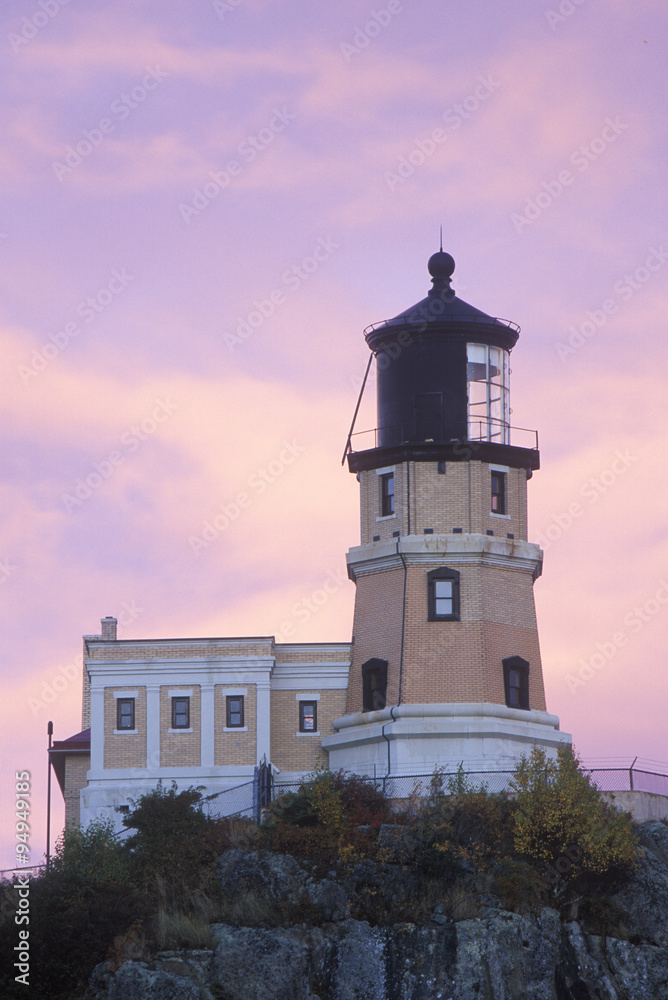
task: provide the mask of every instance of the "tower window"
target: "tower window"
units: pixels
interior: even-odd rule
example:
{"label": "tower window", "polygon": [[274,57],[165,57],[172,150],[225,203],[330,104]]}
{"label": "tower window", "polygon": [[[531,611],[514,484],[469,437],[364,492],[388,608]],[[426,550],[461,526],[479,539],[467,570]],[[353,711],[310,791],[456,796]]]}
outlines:
{"label": "tower window", "polygon": [[299,732],[315,733],[317,730],[317,701],[299,701]]}
{"label": "tower window", "polygon": [[380,475],[380,502],[381,516],[389,516],[395,513],[394,502],[394,473]]}
{"label": "tower window", "polygon": [[172,697],[172,729],[188,729],[190,726],[190,697]]}
{"label": "tower window", "polygon": [[363,712],[382,710],[386,705],[387,675],[388,661],[373,657],[362,665],[363,693]]}
{"label": "tower window", "polygon": [[491,470],[491,512],[498,514],[507,514],[506,503],[506,473],[499,471]]}
{"label": "tower window", "polygon": [[244,696],[233,695],[235,696],[226,696],[226,728],[244,728]]}
{"label": "tower window", "polygon": [[135,698],[117,698],[117,724],[116,728],[119,730],[135,730]]}
{"label": "tower window", "polygon": [[513,656],[503,660],[505,696],[507,707],[529,710],[529,662],[518,656]]}
{"label": "tower window", "polygon": [[503,444],[510,444],[509,367],[509,353],[503,349],[482,344],[468,343],[467,348],[468,413],[470,440],[487,441]]}
{"label": "tower window", "polygon": [[460,621],[460,575],[458,571],[445,567],[428,572],[428,621]]}

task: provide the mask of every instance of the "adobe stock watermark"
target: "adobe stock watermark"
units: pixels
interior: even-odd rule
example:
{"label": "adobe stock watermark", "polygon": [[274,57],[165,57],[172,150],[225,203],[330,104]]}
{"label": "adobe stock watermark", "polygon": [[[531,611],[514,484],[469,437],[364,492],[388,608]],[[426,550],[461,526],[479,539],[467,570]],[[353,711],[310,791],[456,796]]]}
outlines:
{"label": "adobe stock watermark", "polygon": [[233,12],[237,8],[245,1],[243,0],[213,0],[213,8],[217,15],[220,21],[224,21],[226,14]]}
{"label": "adobe stock watermark", "polygon": [[198,556],[214,542],[241,516],[242,512],[248,509],[257,497],[265,493],[270,486],[283,476],[287,468],[293,465],[297,458],[307,450],[295,441],[283,441],[283,447],[277,457],[255,471],[248,477],[245,489],[236,494],[232,501],[221,504],[217,512],[203,523],[201,532],[197,535],[189,535],[188,542],[194,554]]}
{"label": "adobe stock watermark", "polygon": [[[639,459],[627,450],[618,450],[610,464],[601,472],[591,477],[584,483],[579,492],[590,506],[595,505],[628,470]],[[537,534],[536,541],[545,552],[556,542],[559,541],[575,522],[583,516],[587,508],[581,502],[573,500],[569,505],[567,509],[553,516],[551,521],[544,531]]]}
{"label": "adobe stock watermark", "polygon": [[284,271],[281,278],[282,287],[275,287],[264,299],[254,300],[253,304],[254,308],[245,316],[238,316],[235,333],[225,333],[223,337],[224,342],[229,351],[233,352],[236,347],[248,340],[259,327],[263,325],[264,321],[273,315],[277,307],[285,303],[291,294],[297,291],[342,244],[334,242],[331,236],[327,238],[319,238],[312,252],[300,261]]}
{"label": "adobe stock watermark", "polygon": [[326,573],[320,586],[316,588],[309,594],[304,596],[291,607],[291,619],[282,622],[278,631],[275,635],[275,642],[289,642],[297,633],[297,627],[294,622],[304,623],[320,611],[333,595],[339,592],[343,586],[349,582],[348,574],[342,570],[335,570],[329,569]]}
{"label": "adobe stock watermark", "polygon": [[552,31],[555,31],[558,25],[564,22],[576,12],[580,6],[584,4],[587,0],[562,0],[556,11],[549,9],[544,12],[548,23]]}
{"label": "adobe stock watermark", "polygon": [[[542,182],[540,191],[531,198],[526,199],[523,213],[511,213],[511,222],[517,233],[522,233],[526,227],[534,224],[537,220],[574,182],[577,175],[568,169],[562,169],[555,179]],[[614,120],[606,118],[601,133],[585,145],[579,147],[570,154],[569,162],[582,174],[629,128],[628,124],[622,123],[617,116]]]}
{"label": "adobe stock watermark", "polygon": [[57,15],[62,7],[68,4],[71,0],[38,0],[37,6],[30,15],[24,17],[21,23],[21,33],[10,32],[7,37],[13,51],[16,55]]}
{"label": "adobe stock watermark", "polygon": [[[69,687],[72,683],[81,684],[83,673],[83,660],[81,654],[77,658],[57,668],[49,680],[42,683],[38,694],[28,697],[28,704],[33,716],[45,710],[57,700]],[[145,610],[132,599],[122,603],[117,615],[118,625],[127,626],[138,620]]]}
{"label": "adobe stock watermark", "polygon": [[[30,968],[30,950],[28,925],[30,924],[30,875],[26,870],[14,877],[13,888],[16,892],[15,900],[16,904],[14,922],[19,928],[18,935],[19,943],[13,947],[14,959],[13,967],[17,973],[14,978],[23,985],[29,986]],[[30,866],[31,775],[28,770],[15,771],[15,833],[16,843],[15,847],[17,868]]]}
{"label": "adobe stock watermark", "polygon": [[104,458],[94,464],[92,470],[83,477],[78,477],[71,493],[61,493],[61,499],[68,514],[72,514],[104,484],[125,461],[127,456],[133,454],[139,449],[140,445],[154,435],[159,428],[163,424],[178,410],[178,406],[169,399],[155,398],[155,405],[150,413],[123,433],[119,440],[119,448],[113,450]]}
{"label": "adobe stock watermark", "polygon": [[[413,150],[400,158],[394,171],[386,171],[384,176],[389,189],[393,191],[415,173],[416,169],[423,165],[448,139],[448,133],[439,127],[432,130],[427,138],[414,140]],[[495,80],[492,75],[478,77],[478,83],[466,97],[452,105],[443,113],[442,118],[452,131],[457,131],[499,88],[502,84]]]}
{"label": "adobe stock watermark", "polygon": [[169,74],[157,67],[146,67],[147,71],[140,84],[135,85],[129,92],[122,92],[111,103],[110,112],[115,118],[104,117],[92,128],[82,130],[82,138],[74,145],[66,145],[62,162],[55,160],[51,163],[56,177],[60,183],[99,147],[107,136],[115,132],[117,124],[126,120],[134,109],[135,111]]}
{"label": "adobe stock watermark", "polygon": [[198,188],[194,188],[192,201],[178,203],[178,210],[185,223],[188,224],[216,199],[221,193],[229,187],[235,177],[240,176],[245,165],[252,163],[260,153],[266,150],[297,116],[289,111],[286,106],[281,109],[276,108],[268,124],[253,135],[248,136],[238,145],[236,152],[242,160],[230,159],[223,169],[209,172],[208,179]]}
{"label": "adobe stock watermark", "polygon": [[11,562],[9,558],[0,560],[0,586],[8,581],[15,573],[17,569],[17,566]]}
{"label": "adobe stock watermark", "polygon": [[595,652],[585,658],[578,660],[578,668],[566,675],[566,682],[572,694],[585,685],[616,656],[619,649],[625,646],[630,636],[639,633],[646,624],[650,623],[668,603],[668,581],[661,580],[655,593],[645,600],[642,605],[637,605],[623,616],[622,622],[626,628],[615,631],[608,639],[595,644]]}
{"label": "adobe stock watermark", "polygon": [[653,275],[662,268],[668,259],[668,253],[661,245],[659,248],[651,247],[644,262],[631,273],[627,273],[615,282],[609,297],[602,303],[600,308],[586,311],[584,320],[577,325],[573,325],[568,328],[569,336],[567,341],[555,341],[554,346],[558,356],[562,360],[574,354],[606,324],[609,317],[618,312],[620,304],[626,304],[640,290],[647,284]]}
{"label": "adobe stock watermark", "polygon": [[384,9],[370,11],[370,20],[361,27],[356,26],[352,41],[352,43],[342,42],[339,47],[346,62],[350,63],[354,55],[358,55],[368,47],[371,41],[379,35],[391,22],[396,14],[403,11],[401,0],[390,0]]}
{"label": "adobe stock watermark", "polygon": [[[71,320],[55,333],[49,335],[48,340],[38,349],[33,349],[29,363],[17,365],[17,369],[24,384],[44,371],[50,362],[57,358],[83,331],[84,326],[77,320]],[[107,284],[80,302],[76,308],[76,315],[82,320],[84,325],[89,325],[120,295],[135,278],[126,268],[113,270]]]}

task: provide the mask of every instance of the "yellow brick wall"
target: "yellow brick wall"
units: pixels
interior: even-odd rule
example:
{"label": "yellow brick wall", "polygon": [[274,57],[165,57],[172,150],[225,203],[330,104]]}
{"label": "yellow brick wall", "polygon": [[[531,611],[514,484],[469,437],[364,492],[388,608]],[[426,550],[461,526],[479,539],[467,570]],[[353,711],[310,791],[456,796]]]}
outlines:
{"label": "yellow brick wall", "polygon": [[531,707],[544,709],[544,696],[531,576],[529,572],[479,564],[457,564],[460,575],[460,622],[428,622],[428,572],[443,563],[409,568],[407,584],[407,612],[404,642],[403,700],[412,703],[488,701],[505,704],[502,659],[518,654],[530,662]]}
{"label": "yellow brick wall", "polygon": [[192,640],[176,641],[173,645],[169,643],[161,644],[121,642],[108,641],[91,644],[88,655],[89,659],[102,661],[124,659],[143,661],[149,660],[203,658],[230,657],[270,657],[272,653],[272,637],[246,643],[218,640],[204,641]]}
{"label": "yellow brick wall", "polygon": [[[257,708],[256,685],[249,684],[244,686],[215,685],[214,719],[215,729],[214,760],[215,766],[249,765],[253,767],[256,763],[257,717]],[[223,693],[225,689],[232,687],[236,690],[243,686],[247,692],[244,698],[244,725],[248,731],[244,732],[238,730],[225,732],[226,722],[226,698]]]}
{"label": "yellow brick wall", "polygon": [[[162,685],[160,691],[160,767],[183,767],[200,766],[201,758],[200,689],[198,685]],[[172,720],[172,703],[168,691],[185,692],[192,691],[190,698],[190,727],[194,732],[187,731],[170,733]]]}
{"label": "yellow brick wall", "polygon": [[90,727],[90,681],[86,665],[86,656],[87,654],[85,641],[84,640],[82,679],[82,718],[81,729],[84,730]]}
{"label": "yellow brick wall", "polygon": [[275,658],[276,664],[323,663],[338,663],[345,662],[350,654],[350,643],[332,643],[330,644],[318,644],[316,648],[308,645],[290,644],[276,644],[275,649]]}
{"label": "yellow brick wall", "polygon": [[378,657],[388,661],[387,705],[397,704],[399,692],[399,669],[401,645],[404,576],[403,569],[399,568],[361,576],[357,580],[353,634],[354,639],[351,651],[351,666],[348,690],[347,713],[361,711],[363,704],[361,667],[369,658]]}
{"label": "yellow brick wall", "polygon": [[323,690],[318,692],[316,688],[310,688],[303,693],[319,693],[320,697],[317,706],[317,723],[319,736],[309,734],[296,736],[299,729],[299,703],[294,690],[271,692],[271,762],[283,771],[311,771],[319,764],[328,766],[328,756],[321,746],[321,737],[335,733],[333,720],[345,714],[346,698],[346,690]]}
{"label": "yellow brick wall", "polygon": [[[544,692],[531,575],[530,571],[477,563],[451,563],[460,572],[460,621],[430,622],[428,618],[428,571],[450,564],[446,560],[408,566],[406,580],[406,615],[403,639],[403,668],[401,672],[401,701],[405,703],[482,702],[505,703],[502,659],[518,654],[530,662],[530,704],[532,708],[545,709]],[[398,704],[402,637],[402,611],[404,595],[404,570],[398,568],[358,577],[355,614],[355,641],[353,645],[347,712],[362,710],[362,664],[373,656],[388,660],[387,705]]]}
{"label": "yellow brick wall", "polygon": [[90,754],[77,754],[66,757],[64,782],[65,824],[68,827],[80,824],[80,790],[87,785],[86,773],[90,768]]}
{"label": "yellow brick wall", "polygon": [[488,666],[488,675],[487,682],[490,695],[486,700],[505,704],[505,694],[504,690],[502,660],[511,656],[520,656],[529,663],[529,708],[545,711],[546,707],[538,634],[536,630],[517,626],[495,624],[483,626],[483,637],[485,662]]}
{"label": "yellow brick wall", "polygon": [[527,494],[526,473],[524,469],[510,469],[506,476],[506,507],[509,517],[494,516],[491,512],[491,473],[489,464],[473,460],[466,462],[447,462],[445,474],[438,473],[438,462],[410,462],[395,466],[395,518],[376,520],[380,513],[380,478],[375,470],[360,471],[361,523],[361,539],[363,544],[371,543],[375,535],[382,541],[392,538],[395,531],[405,534],[423,534],[425,528],[432,528],[434,533],[452,534],[453,528],[461,528],[463,533],[485,534],[490,529],[497,536],[504,538],[511,532],[519,541],[527,539]]}
{"label": "yellow brick wall", "polygon": [[406,467],[402,463],[394,467],[395,517],[389,517],[379,520],[381,508],[380,477],[375,470],[366,470],[359,473],[360,481],[361,539],[363,544],[370,543],[377,534],[382,542],[392,538],[395,531],[399,531],[403,535],[407,534],[406,475]]}
{"label": "yellow brick wall", "polygon": [[[104,696],[104,768],[146,768],[146,688],[141,686],[127,687],[105,687]],[[135,727],[138,731],[136,735],[128,733],[114,735],[117,722],[117,700],[114,696],[114,692],[137,691],[135,705]]]}

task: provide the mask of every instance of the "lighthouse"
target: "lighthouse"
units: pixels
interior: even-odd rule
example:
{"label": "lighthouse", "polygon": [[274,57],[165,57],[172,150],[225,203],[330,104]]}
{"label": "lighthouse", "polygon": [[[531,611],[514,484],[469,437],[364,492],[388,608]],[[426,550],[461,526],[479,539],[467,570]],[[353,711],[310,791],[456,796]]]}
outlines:
{"label": "lighthouse", "polygon": [[361,539],[347,554],[348,575],[357,585],[346,714],[334,721],[335,734],[322,738],[331,766],[362,774],[423,774],[438,766],[463,766],[467,771],[508,769],[536,743],[551,755],[572,737],[560,731],[558,718],[547,712],[533,590],[542,568],[542,551],[528,539],[527,482],[540,465],[537,432],[510,427],[510,357],[521,332],[515,323],[492,317],[458,298],[450,283],[456,262],[441,249],[427,262],[432,286],[425,298],[393,318],[366,328],[365,337],[376,367],[377,427],[371,434],[350,436],[347,448],[348,466],[359,482]]}

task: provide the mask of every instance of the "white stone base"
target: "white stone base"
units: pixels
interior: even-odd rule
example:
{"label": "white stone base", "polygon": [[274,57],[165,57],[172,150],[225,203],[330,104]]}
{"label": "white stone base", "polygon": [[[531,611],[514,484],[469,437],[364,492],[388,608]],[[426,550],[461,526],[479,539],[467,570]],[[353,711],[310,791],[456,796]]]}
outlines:
{"label": "white stone base", "polygon": [[322,738],[323,748],[329,752],[329,768],[370,776],[431,774],[437,766],[455,771],[461,762],[465,771],[512,770],[522,755],[528,756],[533,744],[542,747],[550,757],[555,757],[559,745],[572,743],[570,734],[560,732],[558,717],[541,711],[514,709],[491,703],[454,703],[450,704],[410,704],[390,707],[376,712],[356,713],[334,720],[336,734]]}
{"label": "white stone base", "polygon": [[[131,805],[130,799],[135,800],[156,789],[160,775],[135,777],[121,776],[122,772],[117,772],[113,777],[92,779],[80,792],[80,806],[81,824],[84,828],[94,819],[110,819],[117,833],[126,830],[122,822],[122,814],[117,810],[120,805]],[[172,780],[176,781],[179,791],[192,787],[204,786],[203,795],[208,795],[228,790],[253,781],[253,767],[244,769],[238,768],[235,776],[205,773],[205,769],[185,768],[168,768],[162,778],[165,790],[171,788]],[[204,808],[212,814],[218,814],[217,805],[229,804],[230,808],[221,812],[234,813],[246,802],[246,793],[242,791],[239,795],[223,796]],[[248,791],[248,801],[252,805],[252,793]]]}

